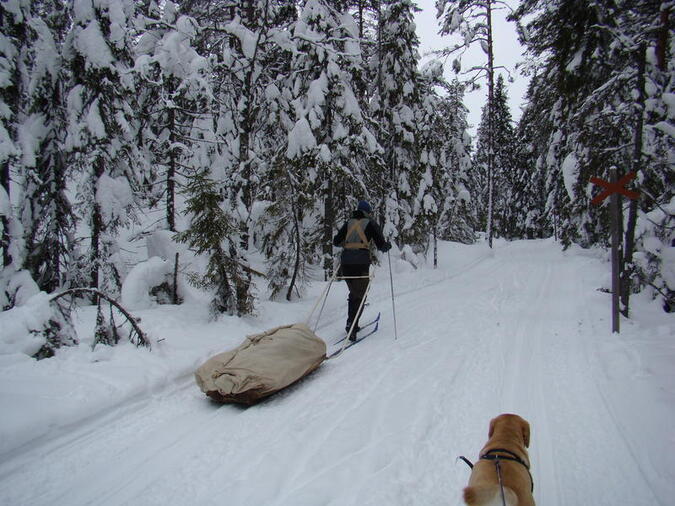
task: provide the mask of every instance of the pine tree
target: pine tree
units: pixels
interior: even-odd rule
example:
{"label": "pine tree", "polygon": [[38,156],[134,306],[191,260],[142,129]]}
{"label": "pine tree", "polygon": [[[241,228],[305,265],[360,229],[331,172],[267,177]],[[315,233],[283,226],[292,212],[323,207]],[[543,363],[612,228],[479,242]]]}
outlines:
{"label": "pine tree", "polygon": [[28,114],[24,122],[23,193],[21,215],[25,232],[26,254],[25,265],[42,290],[50,292],[58,288],[83,283],[76,268],[79,258],[79,247],[75,232],[75,218],[67,190],[68,167],[62,149],[66,128],[65,106],[63,94],[64,75],[60,55],[61,44],[66,33],[68,18],[65,6],[57,2],[34,2],[33,7],[38,15],[32,18],[30,24],[32,43],[32,60],[26,107]]}
{"label": "pine tree", "polygon": [[376,174],[378,199],[383,207],[386,222],[384,230],[385,235],[393,237],[399,245],[408,244],[421,249],[419,223],[415,214],[415,193],[421,177],[417,163],[419,151],[415,121],[415,112],[421,102],[419,87],[419,74],[417,69],[419,61],[419,40],[415,32],[414,13],[418,8],[413,0],[390,0],[384,2],[380,12],[378,46],[373,65],[377,70],[376,89],[372,102],[371,115],[379,126],[376,136],[383,149],[384,173]]}
{"label": "pine tree", "polygon": [[514,226],[513,237],[531,239],[548,237],[554,234],[546,211],[545,170],[539,170],[544,145],[550,133],[551,127],[547,111],[534,109],[529,105],[540,100],[534,95],[539,91],[537,75],[531,79],[526,98],[526,106],[516,129],[516,143],[517,149],[515,158],[516,164],[512,189],[512,199],[514,204],[509,209],[509,219]]}
{"label": "pine tree", "polygon": [[285,291],[284,298],[289,301],[293,299],[294,293],[300,295],[311,275],[311,263],[317,256],[317,238],[310,235],[308,230],[315,214],[313,183],[307,179],[302,171],[303,159],[307,162],[312,159],[308,156],[289,161],[285,156],[279,156],[276,161],[277,165],[274,178],[274,187],[271,193],[271,201],[260,218],[257,228],[261,236],[261,248],[266,260],[268,285],[273,299]]}
{"label": "pine tree", "polygon": [[196,50],[215,64],[211,68],[213,99],[204,107],[211,112],[210,122],[204,115],[200,126],[211,146],[201,145],[202,154],[192,162],[192,171],[200,172],[202,167],[212,167],[211,174],[204,176],[216,182],[223,197],[221,208],[236,235],[227,238],[237,245],[236,250],[228,250],[228,254],[236,255],[236,260],[227,264],[234,270],[228,273],[230,281],[236,283],[237,311],[240,315],[252,309],[252,289],[251,270],[247,264],[248,254],[256,240],[254,204],[266,198],[264,186],[282,140],[280,129],[273,130],[269,124],[277,106],[273,91],[282,75],[287,72],[290,46],[287,27],[294,19],[295,10],[290,0],[271,1],[253,0],[237,3],[214,0],[185,4],[185,13],[195,18],[202,29],[195,41]]}
{"label": "pine tree", "polygon": [[[464,184],[470,164],[466,116],[468,112],[462,103],[463,87],[458,82],[448,83],[443,79],[443,68],[439,61],[432,61],[423,68],[420,90],[424,99],[417,118],[420,153],[420,166],[424,171],[417,190],[416,214],[420,217],[420,229],[424,233],[418,240],[427,244],[431,240],[433,244],[434,265],[437,266],[437,239],[473,242],[473,233],[467,204],[469,196]],[[443,89],[444,95],[438,94],[437,89]]]}
{"label": "pine tree", "polygon": [[0,245],[3,257],[3,268],[7,268],[14,263],[14,270],[20,268],[22,261],[22,247],[20,243],[20,224],[12,211],[12,199],[10,183],[13,174],[20,174],[20,160],[21,150],[19,136],[19,126],[22,120],[22,108],[25,98],[26,71],[28,67],[29,37],[30,2],[24,1],[8,3],[3,2],[0,7],[0,183],[3,193],[2,197],[3,205],[1,220],[1,235]]}
{"label": "pine tree", "polygon": [[236,224],[227,211],[223,209],[223,199],[220,185],[211,178],[209,169],[204,169],[192,176],[186,189],[189,196],[186,202],[186,211],[191,217],[189,228],[176,236],[178,240],[185,243],[198,254],[205,255],[208,260],[206,271],[203,275],[194,274],[192,280],[197,286],[215,291],[211,303],[211,314],[214,319],[221,313],[240,316],[253,312],[253,300],[249,291],[241,292],[239,288],[247,284],[242,278],[246,276],[239,259]]}
{"label": "pine tree", "polygon": [[[553,217],[557,233],[565,246],[575,242],[585,245],[595,244],[601,236],[607,237],[606,216],[602,218],[603,212],[590,207],[590,194],[587,183],[590,176],[607,177],[612,163],[607,156],[611,147],[621,144],[622,130],[611,121],[604,127],[600,123],[587,121],[588,112],[580,115],[580,106],[593,90],[607,81],[609,70],[609,38],[607,32],[599,27],[614,23],[616,19],[616,8],[599,2],[555,2],[551,5],[535,1],[522,3],[515,15],[518,20],[541,9],[541,15],[525,27],[529,49],[535,56],[550,51],[541,75],[546,75],[546,80],[540,79],[540,86],[551,87],[550,91],[537,93],[541,98],[556,97],[553,103],[548,102],[550,116],[553,126],[548,142],[545,160],[547,167],[547,213]],[[595,104],[601,108],[605,104]]]}
{"label": "pine tree", "polygon": [[165,209],[165,227],[171,231],[176,231],[176,198],[183,186],[183,179],[195,145],[199,143],[193,128],[194,119],[210,112],[203,109],[211,90],[208,76],[209,66],[206,58],[198,54],[193,46],[193,41],[198,34],[197,22],[188,16],[181,16],[176,5],[169,1],[164,4],[160,14],[158,5],[153,3],[148,6],[144,21],[145,29],[136,48],[136,68],[140,81],[139,106],[141,125],[138,142],[144,148],[145,158],[144,185],[147,189],[148,201],[151,206],[163,198]]}
{"label": "pine tree", "polygon": [[[463,103],[465,85],[455,80],[446,86],[446,94],[441,101],[438,111],[438,121],[442,122],[438,129],[442,142],[442,151],[439,159],[441,167],[445,169],[446,186],[452,190],[447,195],[450,199],[439,220],[439,237],[444,240],[455,241],[469,244],[474,242],[476,229],[475,204],[471,199],[468,182],[472,176],[471,169],[471,138],[468,132],[468,111]],[[443,189],[434,187],[434,192],[440,193]]]}
{"label": "pine tree", "polygon": [[0,6],[0,246],[2,252],[2,268],[0,272],[0,308],[8,309],[21,302],[19,295],[38,291],[37,287],[28,273],[22,270],[25,258],[25,248],[22,225],[15,203],[20,202],[20,196],[13,193],[21,189],[23,149],[22,144],[27,92],[26,87],[29,77],[31,58],[30,2],[25,1],[3,2]]}
{"label": "pine tree", "polygon": [[289,103],[294,111],[288,114],[296,120],[289,133],[287,157],[295,167],[294,172],[305,179],[314,193],[318,208],[307,211],[317,217],[316,228],[303,232],[308,237],[314,239],[312,246],[320,257],[325,276],[330,277],[333,269],[332,239],[337,203],[347,201],[347,195],[357,199],[359,194],[366,196],[366,189],[358,160],[364,160],[377,149],[374,137],[365,127],[361,108],[351,84],[354,76],[360,72],[362,63],[359,49],[357,28],[351,15],[337,11],[323,0],[307,0],[292,33],[297,42],[297,50],[292,61],[289,85],[294,99]]}
{"label": "pine tree", "polygon": [[133,202],[133,191],[137,184],[135,169],[138,158],[135,140],[134,90],[132,48],[134,32],[131,27],[136,15],[134,1],[100,0],[74,0],[74,20],[64,48],[64,57],[71,76],[67,98],[69,127],[65,145],[71,164],[83,174],[78,193],[78,209],[90,229],[91,239],[89,254],[90,285],[114,297],[119,291],[122,275],[117,240],[118,228],[127,222]]}
{"label": "pine tree", "polygon": [[495,190],[494,172],[495,168],[494,152],[497,146],[497,140],[493,138],[493,123],[495,98],[493,37],[492,16],[494,10],[504,6],[509,7],[506,3],[499,0],[437,0],[438,17],[443,19],[440,33],[444,35],[459,34],[463,40],[455,45],[444,50],[447,56],[460,54],[453,62],[453,66],[456,72],[460,72],[462,66],[461,55],[472,43],[479,43],[486,55],[486,65],[474,65],[466,71],[471,82],[475,83],[483,77],[487,78],[488,88],[486,111],[485,116],[487,120],[483,135],[486,152],[486,229],[488,244],[492,248],[493,226],[493,201]]}
{"label": "pine tree", "polygon": [[[509,238],[514,238],[516,225],[510,217],[511,208],[521,206],[520,202],[514,201],[513,190],[517,173],[515,134],[503,79],[500,74],[495,89],[491,117],[488,106],[484,107],[480,125],[478,131],[478,140],[474,160],[472,192],[477,208],[480,228],[485,229],[489,220],[490,202],[492,202],[493,222],[493,235]],[[490,172],[492,176],[492,185],[495,191],[491,200],[488,195]],[[488,168],[491,160],[492,171]]]}

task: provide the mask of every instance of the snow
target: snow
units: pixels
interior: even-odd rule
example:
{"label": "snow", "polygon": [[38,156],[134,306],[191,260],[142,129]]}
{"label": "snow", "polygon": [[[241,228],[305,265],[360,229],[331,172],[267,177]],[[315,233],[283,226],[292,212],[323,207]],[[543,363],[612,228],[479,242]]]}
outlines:
{"label": "snow", "polygon": [[298,120],[293,128],[289,133],[288,138],[288,145],[286,155],[287,158],[292,159],[301,156],[308,151],[316,147],[316,140],[312,133],[309,123],[305,117],[303,117]]}
{"label": "snow", "polygon": [[33,329],[41,329],[43,324],[51,317],[48,294],[41,292],[32,296],[23,304],[6,311],[0,312],[0,328],[2,328],[2,336],[0,340],[0,357],[4,360],[8,356],[19,354],[30,356],[37,352],[45,342],[45,338],[29,333]]}
{"label": "snow", "polygon": [[571,201],[575,201],[574,185],[578,179],[579,169],[578,160],[575,153],[571,153],[566,156],[561,167],[565,188],[570,200]]}
{"label": "snow", "polygon": [[250,60],[254,58],[258,43],[258,35],[244,26],[236,19],[225,25],[225,30],[239,39],[244,57]]}
{"label": "snow", "polygon": [[87,65],[92,65],[98,68],[109,68],[113,62],[113,57],[97,22],[92,19],[88,24],[76,37],[74,44],[77,49],[81,54],[86,56]]}
{"label": "snow", "polygon": [[121,302],[124,307],[132,310],[141,309],[147,309],[158,304],[152,299],[149,292],[152,288],[160,285],[165,282],[170,281],[173,273],[173,264],[159,257],[153,257],[133,267],[126,277],[121,290]]}
{"label": "snow", "polygon": [[[76,317],[81,346],[60,350],[54,358],[36,362],[15,351],[0,353],[0,505],[156,504],[171,505],[461,504],[461,491],[468,481],[469,469],[456,458],[462,454],[473,460],[486,440],[489,420],[501,412],[516,412],[531,422],[532,434],[530,453],[536,503],[548,505],[605,505],[670,504],[675,488],[672,425],[675,412],[674,319],[645,297],[633,298],[634,319],[622,321],[622,334],[610,333],[610,295],[597,290],[608,277],[607,253],[570,248],[564,253],[553,240],[496,242],[494,247],[439,243],[439,270],[420,264],[415,268],[392,253],[397,336],[395,340],[387,260],[374,269],[375,279],[363,319],[382,313],[379,331],[290,388],[251,408],[211,403],[198,389],[191,374],[211,355],[238,345],[246,335],[305,319],[326,283],[316,281],[305,298],[294,303],[261,301],[255,318],[226,317],[210,323],[207,304],[195,302],[133,311],[156,345],[149,351],[124,342],[116,347],[91,346],[95,307],[81,308]],[[346,288],[342,282],[332,289],[315,333],[330,342],[339,336],[346,316]]]}
{"label": "snow", "polygon": [[0,216],[11,216],[11,202],[9,196],[5,190],[4,187],[0,186]]}
{"label": "snow", "polygon": [[100,114],[99,105],[99,99],[95,98],[89,107],[85,120],[88,130],[94,138],[105,139],[108,137],[104,123]]}
{"label": "snow", "polygon": [[659,130],[666,134],[670,137],[674,139],[675,139],[675,127],[668,122],[666,121],[662,121],[657,123],[657,124],[653,126],[654,129]]}
{"label": "snow", "polygon": [[96,199],[101,208],[101,213],[105,223],[110,223],[114,218],[125,215],[122,210],[131,206],[133,202],[133,194],[128,182],[124,177],[113,178],[104,173],[98,178],[97,185]]}
{"label": "snow", "polygon": [[44,116],[37,114],[31,114],[26,117],[23,123],[19,127],[19,142],[21,146],[22,160],[22,164],[26,167],[35,167],[36,161],[36,155],[40,146],[40,141],[44,138],[47,131],[44,122]]}

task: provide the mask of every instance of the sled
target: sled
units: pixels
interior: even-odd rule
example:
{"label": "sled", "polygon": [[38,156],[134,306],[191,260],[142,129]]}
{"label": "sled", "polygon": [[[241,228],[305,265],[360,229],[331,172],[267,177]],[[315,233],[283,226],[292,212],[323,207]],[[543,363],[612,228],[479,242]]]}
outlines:
{"label": "sled", "polygon": [[198,386],[208,397],[218,402],[251,405],[285,388],[301,379],[316,369],[326,358],[326,345],[304,322],[272,329],[260,334],[248,336],[242,344],[235,349],[213,356],[197,369],[195,376]]}

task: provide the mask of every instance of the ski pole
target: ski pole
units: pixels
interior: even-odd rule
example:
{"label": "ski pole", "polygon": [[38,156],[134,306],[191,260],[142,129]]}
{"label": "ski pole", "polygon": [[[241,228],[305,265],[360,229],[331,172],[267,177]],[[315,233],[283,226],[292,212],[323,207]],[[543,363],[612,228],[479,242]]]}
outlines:
{"label": "ski pole", "polygon": [[392,306],[393,317],[395,336],[395,340],[397,340],[397,328],[396,317],[395,306],[394,295],[393,276],[392,272],[390,255],[389,251],[387,251],[390,279]]}
{"label": "ski pole", "polygon": [[310,312],[306,319],[306,324],[309,326],[310,321],[315,311],[321,302],[321,306],[313,331],[316,332],[319,324],[322,313],[326,303],[331,286],[337,277],[338,270],[339,260],[337,260],[334,265],[333,270],[333,275],[328,284],[324,289],[322,293],[314,306]]}

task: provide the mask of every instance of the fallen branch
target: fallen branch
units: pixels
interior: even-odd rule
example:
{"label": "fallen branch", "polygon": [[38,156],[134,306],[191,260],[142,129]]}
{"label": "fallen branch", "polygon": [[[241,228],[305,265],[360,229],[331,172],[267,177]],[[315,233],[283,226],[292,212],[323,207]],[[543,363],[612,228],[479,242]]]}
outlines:
{"label": "fallen branch", "polygon": [[[112,306],[113,306],[124,316],[131,325],[132,329],[129,335],[129,340],[137,346],[144,346],[151,350],[151,344],[149,339],[147,336],[138,325],[138,320],[125,309],[115,300],[98,290],[91,288],[72,288],[51,297],[50,302],[54,302],[64,297],[71,295],[92,294],[106,301]],[[134,339],[134,334],[136,335],[136,339]]]}

